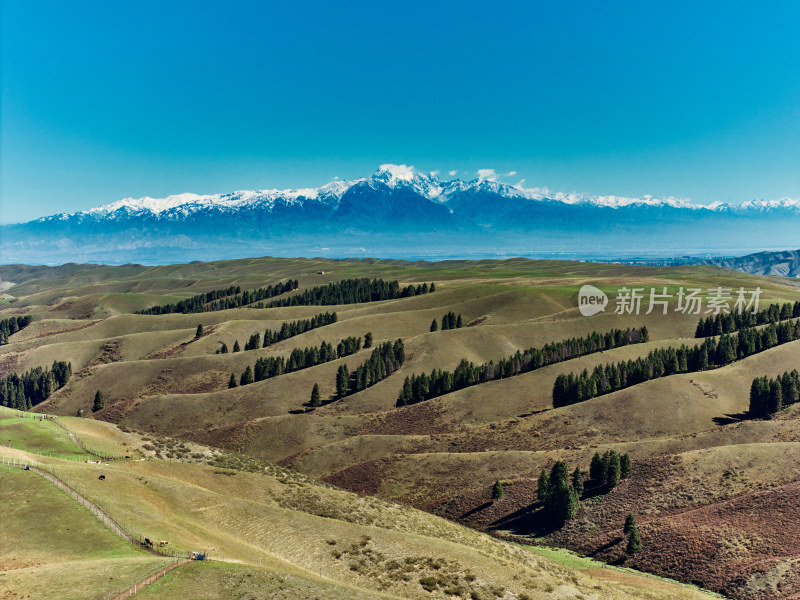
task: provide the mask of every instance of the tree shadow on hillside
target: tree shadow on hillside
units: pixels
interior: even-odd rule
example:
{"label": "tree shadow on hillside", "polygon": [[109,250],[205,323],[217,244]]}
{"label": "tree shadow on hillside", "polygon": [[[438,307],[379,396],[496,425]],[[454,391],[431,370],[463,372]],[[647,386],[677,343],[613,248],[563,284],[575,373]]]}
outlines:
{"label": "tree shadow on hillside", "polygon": [[589,480],[585,483],[585,487],[582,495],[580,499],[581,501],[605,495],[610,491],[609,487],[603,482],[596,482]]}
{"label": "tree shadow on hillside", "polygon": [[605,552],[610,549],[619,544],[623,541],[624,537],[617,537],[605,544],[595,549],[587,555],[594,558],[597,555]]}
{"label": "tree shadow on hillside", "polygon": [[468,511],[463,514],[458,518],[465,519],[493,505],[493,501],[488,501],[483,504]]}
{"label": "tree shadow on hillside", "polygon": [[288,411],[290,415],[291,414],[303,414],[312,412],[316,409],[333,403],[342,399],[337,396],[332,396],[327,399],[320,402],[317,406],[313,406],[310,401],[306,402],[302,404],[303,409],[296,409]]}
{"label": "tree shadow on hillside", "polygon": [[563,522],[546,511],[540,503],[534,503],[509,514],[490,524],[491,529],[502,529],[518,536],[545,536],[558,530],[563,526]]}
{"label": "tree shadow on hillside", "polygon": [[749,419],[749,412],[742,412],[740,413],[735,413],[727,414],[723,417],[713,417],[712,419],[714,423],[721,426],[728,425],[744,421]]}

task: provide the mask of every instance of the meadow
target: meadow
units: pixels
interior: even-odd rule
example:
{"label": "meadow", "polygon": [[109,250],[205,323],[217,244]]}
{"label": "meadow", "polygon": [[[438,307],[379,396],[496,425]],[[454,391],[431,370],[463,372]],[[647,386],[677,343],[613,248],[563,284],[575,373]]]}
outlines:
{"label": "meadow", "polygon": [[[692,344],[699,315],[680,312],[673,296],[666,313],[618,314],[612,300],[619,288],[702,289],[761,289],[760,305],[800,300],[800,283],[791,279],[757,276],[711,267],[655,267],[531,260],[423,262],[265,258],[155,267],[102,267],[64,272],[0,266],[0,278],[18,283],[7,291],[15,298],[0,315],[33,315],[34,322],[0,347],[0,376],[70,359],[74,374],[67,384],[32,411],[57,414],[89,446],[134,457],[106,468],[121,470],[103,487],[78,463],[60,465],[61,473],[93,495],[116,489],[119,516],[138,524],[152,510],[153,535],[178,540],[185,550],[210,543],[216,556],[250,565],[241,572],[223,565],[181,567],[220,580],[259,578],[273,586],[272,575],[248,568],[287,569],[286,564],[339,582],[355,580],[357,587],[407,597],[443,594],[445,589],[473,590],[464,582],[465,566],[479,559],[440,548],[460,566],[436,584],[418,563],[410,584],[385,565],[401,556],[429,558],[409,536],[452,526],[480,537],[473,549],[493,539],[566,548],[603,561],[691,583],[737,598],[783,598],[800,592],[799,540],[789,524],[796,510],[790,497],[800,482],[798,408],[787,408],[768,420],[748,419],[749,388],[754,377],[774,376],[799,366],[800,341],[785,344],[714,370],[665,377],[554,410],[551,394],[556,376],[610,362],[640,358],[655,348]],[[647,326],[650,341],[579,357],[529,372],[455,391],[411,406],[395,407],[405,377],[437,369],[454,369],[463,358],[476,364],[500,359],[528,348],[612,329]],[[300,290],[353,277],[397,279],[401,286],[435,282],[435,293],[362,304],[235,309],[189,314],[143,315],[134,312],[232,285],[253,289],[297,278]],[[259,358],[288,357],[291,351],[370,332],[376,345],[402,338],[406,357],[401,369],[370,388],[337,400],[335,390],[336,371],[344,364],[352,371],[369,357],[370,350],[233,389],[228,384]],[[587,472],[593,454],[611,449],[631,455],[633,474],[610,491],[582,499],[577,515],[562,527],[546,527],[536,495],[536,479],[558,459]],[[337,312],[338,321],[260,349],[219,354],[220,345],[244,344],[250,335],[329,310]],[[370,518],[382,524],[381,537],[341,559],[327,560],[329,538],[348,548],[370,533],[325,535],[346,526],[375,527]],[[586,318],[577,311],[578,290],[588,283],[613,297],[605,312]],[[626,514],[637,514],[643,547],[635,556],[626,556],[621,530]],[[194,481],[189,510],[178,501],[168,482],[186,477]],[[451,311],[462,316],[463,328],[430,332],[431,322]],[[633,586],[613,589],[651,593],[656,580],[625,572]],[[503,589],[529,594],[498,566],[487,566]],[[292,521],[299,537],[273,538],[265,524]],[[397,531],[389,524],[411,509],[422,530]],[[324,499],[345,493],[355,506],[392,506],[369,517],[348,502]],[[252,483],[250,477],[287,478],[301,477],[302,485]],[[35,432],[10,433],[36,451]],[[313,384],[318,383],[323,406],[308,406]],[[96,390],[102,390],[106,405],[94,413],[92,403]],[[221,460],[271,475],[218,467]],[[177,570],[158,585],[183,586]],[[493,501],[490,490],[500,480],[506,493]],[[311,524],[296,522],[298,509]]]}

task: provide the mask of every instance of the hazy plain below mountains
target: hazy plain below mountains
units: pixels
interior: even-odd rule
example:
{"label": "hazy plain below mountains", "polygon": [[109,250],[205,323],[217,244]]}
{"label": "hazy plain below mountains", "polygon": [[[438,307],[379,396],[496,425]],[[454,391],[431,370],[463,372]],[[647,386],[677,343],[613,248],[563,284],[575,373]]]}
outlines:
{"label": "hazy plain below mountains", "polygon": [[[701,205],[670,198],[633,198],[588,196],[514,187],[488,178],[443,180],[434,174],[421,174],[403,165],[384,165],[371,176],[350,181],[335,181],[315,189],[243,191],[212,195],[181,194],[164,198],[123,199],[94,209],[54,215],[25,223],[0,226],[0,262],[51,264],[68,262],[141,263],[145,264],[258,256],[394,257],[409,259],[482,258],[513,256],[611,260],[630,257],[709,256],[737,256],[748,252],[796,247],[800,215],[800,201],[789,199],[771,201],[755,200],[736,205],[721,203]],[[797,273],[797,254],[777,268],[776,274]]]}

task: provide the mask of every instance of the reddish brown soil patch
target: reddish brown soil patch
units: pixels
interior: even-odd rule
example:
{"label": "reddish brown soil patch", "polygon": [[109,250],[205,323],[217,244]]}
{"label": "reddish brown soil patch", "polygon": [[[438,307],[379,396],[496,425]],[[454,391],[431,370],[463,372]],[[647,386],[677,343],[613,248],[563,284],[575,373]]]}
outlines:
{"label": "reddish brown soil patch", "polygon": [[129,398],[116,402],[105,407],[104,409],[93,414],[94,418],[118,424],[128,411],[137,403],[137,399],[133,398]]}
{"label": "reddish brown soil patch", "polygon": [[455,432],[461,429],[448,418],[439,407],[432,404],[423,402],[402,409],[375,415],[371,420],[359,433],[365,435],[371,434],[378,435],[423,435]]}
{"label": "reddish brown soil patch", "polygon": [[98,354],[97,354],[87,366],[89,368],[100,365],[121,361],[123,357],[120,351],[121,340],[117,339],[113,339],[103,343]]}
{"label": "reddish brown soil patch", "polygon": [[378,491],[380,482],[384,479],[383,474],[387,466],[394,460],[391,458],[383,458],[358,464],[323,478],[323,481],[353,492],[366,495],[375,495]]}

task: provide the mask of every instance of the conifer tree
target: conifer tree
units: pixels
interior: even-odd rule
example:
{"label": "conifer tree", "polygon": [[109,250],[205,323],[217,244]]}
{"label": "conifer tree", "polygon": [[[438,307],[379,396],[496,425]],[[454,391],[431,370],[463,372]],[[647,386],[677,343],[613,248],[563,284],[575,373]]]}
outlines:
{"label": "conifer tree", "polygon": [[543,468],[538,479],[537,494],[539,501],[546,504],[550,495],[550,480],[545,470]]}
{"label": "conifer tree", "polygon": [[93,407],[93,412],[98,412],[104,408],[104,400],[102,392],[98,389],[95,394],[94,398]]}
{"label": "conifer tree", "polygon": [[773,414],[779,412],[783,407],[783,398],[782,387],[779,381],[775,380],[770,380],[769,385],[769,398],[768,413]]}
{"label": "conifer tree", "polygon": [[234,373],[231,373],[230,379],[229,380],[228,387],[229,389],[237,387],[237,382]]}
{"label": "conifer tree", "polygon": [[242,374],[240,380],[240,384],[241,386],[252,384],[254,381],[252,368],[248,365],[245,370]]}
{"label": "conifer tree", "polygon": [[431,323],[430,328],[430,332],[434,332],[438,330],[438,327],[437,320],[434,318]]}
{"label": "conifer tree", "polygon": [[636,527],[636,522],[634,513],[630,513],[626,518],[625,525],[624,523],[623,533],[626,535],[630,534]]}
{"label": "conifer tree", "polygon": [[224,354],[229,352],[227,345],[223,341],[221,345],[220,352],[222,354]]}
{"label": "conifer tree", "polygon": [[623,480],[631,476],[631,463],[629,455],[626,453],[620,456],[620,476]]}
{"label": "conifer tree", "polygon": [[202,324],[198,324],[196,331],[195,339],[199,339],[203,334],[203,326]]}
{"label": "conifer tree", "polygon": [[372,345],[373,337],[371,332],[367,332],[364,337],[364,349],[372,347]]}
{"label": "conifer tree", "polygon": [[337,396],[340,398],[346,397],[349,385],[349,372],[346,365],[341,365],[338,369],[337,373],[336,384]]}
{"label": "conifer tree", "polygon": [[561,521],[565,521],[571,519],[577,511],[578,507],[578,501],[575,493],[569,484],[569,472],[566,463],[562,461],[557,461],[551,470],[549,478],[549,491],[545,506],[551,513]]}
{"label": "conifer tree", "polygon": [[572,487],[577,498],[579,499],[582,497],[584,490],[584,480],[583,473],[579,467],[576,467],[572,474]]}
{"label": "conifer tree", "polygon": [[240,351],[241,349],[238,340],[235,340],[233,347],[233,352],[235,353]]}
{"label": "conifer tree", "polygon": [[628,540],[626,548],[626,553],[629,555],[633,555],[637,553],[641,550],[641,541],[637,525],[635,521],[635,518],[631,513],[628,518],[631,519],[630,525],[626,518],[625,528],[628,530]]}
{"label": "conifer tree", "polygon": [[499,480],[494,483],[492,490],[492,499],[497,500],[502,497],[504,492],[503,487]]}
{"label": "conifer tree", "polygon": [[606,471],[604,466],[604,462],[602,457],[599,453],[595,453],[591,461],[589,474],[591,479],[596,482],[601,482],[605,480],[605,475]]}
{"label": "conifer tree", "polygon": [[462,328],[463,324],[462,317],[460,313],[459,313],[457,317],[456,324],[456,328]]}
{"label": "conifer tree", "polygon": [[316,407],[320,406],[321,402],[320,395],[319,386],[316,382],[313,386],[309,403],[310,407]]}
{"label": "conifer tree", "polygon": [[611,450],[609,455],[606,482],[609,488],[615,487],[620,481],[621,470],[620,457],[615,451]]}

